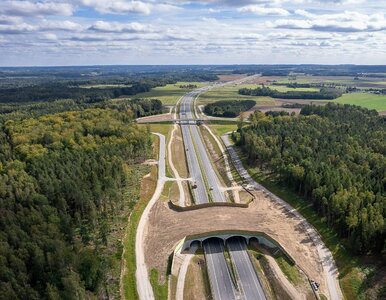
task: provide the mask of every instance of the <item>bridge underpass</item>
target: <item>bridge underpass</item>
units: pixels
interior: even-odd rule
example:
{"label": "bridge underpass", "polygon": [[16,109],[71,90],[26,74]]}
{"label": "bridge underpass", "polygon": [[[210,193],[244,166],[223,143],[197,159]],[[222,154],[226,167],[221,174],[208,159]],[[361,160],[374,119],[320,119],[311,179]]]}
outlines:
{"label": "bridge underpass", "polygon": [[198,244],[199,247],[203,247],[204,241],[213,238],[217,238],[221,240],[223,245],[225,246],[227,241],[232,238],[238,237],[244,240],[247,245],[249,245],[253,242],[256,242],[269,248],[274,250],[275,249],[282,250],[286,254],[281,248],[278,243],[263,233],[247,232],[242,232],[228,231],[226,232],[215,232],[203,234],[192,236],[187,236],[185,237],[181,246],[181,252],[189,250],[193,244]]}
{"label": "bridge underpass", "polygon": [[[274,250],[279,249],[275,244],[262,234],[233,232],[214,232],[206,235],[186,237],[182,245],[181,251],[187,250],[194,246],[195,250],[202,246],[204,250],[208,273],[209,281],[214,299],[227,300],[239,299],[246,300],[265,300],[266,298],[262,285],[247,250],[250,243],[258,243]],[[227,262],[224,250],[227,249],[230,256],[230,260],[227,264]],[[216,264],[216,269],[210,266]]]}

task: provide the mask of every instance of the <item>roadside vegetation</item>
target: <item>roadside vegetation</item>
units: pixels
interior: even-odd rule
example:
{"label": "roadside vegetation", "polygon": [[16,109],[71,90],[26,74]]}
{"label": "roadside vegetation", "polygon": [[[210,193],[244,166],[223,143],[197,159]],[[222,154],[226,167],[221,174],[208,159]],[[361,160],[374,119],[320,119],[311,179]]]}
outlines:
{"label": "roadside vegetation", "polygon": [[315,99],[315,100],[319,99],[330,100],[335,99],[341,96],[342,92],[338,89],[332,88],[327,88],[323,87],[318,91],[313,91],[291,90],[283,92],[277,90],[277,89],[262,85],[257,87],[253,89],[247,88],[241,88],[238,93],[242,95],[257,96],[262,96],[283,99]]}
{"label": "roadside vegetation", "polygon": [[[383,142],[386,134],[382,121],[375,112],[351,106],[328,105],[324,107],[306,106],[302,111],[303,117],[269,117],[257,112],[251,119],[253,125],[242,128],[239,144],[243,149],[246,156],[245,162],[254,178],[293,206],[315,226],[334,255],[340,271],[341,284],[346,297],[350,299],[359,299],[368,295],[366,290],[372,286],[379,286],[378,278],[372,275],[380,270],[381,264],[370,263],[382,259],[381,253],[385,246],[385,234],[384,217],[385,193],[383,185],[386,165]],[[359,156],[367,158],[363,160],[358,160]],[[362,257],[368,262],[363,263]],[[371,126],[371,130],[365,129]],[[356,257],[354,253],[361,255]],[[372,252],[372,256],[366,255]]]}

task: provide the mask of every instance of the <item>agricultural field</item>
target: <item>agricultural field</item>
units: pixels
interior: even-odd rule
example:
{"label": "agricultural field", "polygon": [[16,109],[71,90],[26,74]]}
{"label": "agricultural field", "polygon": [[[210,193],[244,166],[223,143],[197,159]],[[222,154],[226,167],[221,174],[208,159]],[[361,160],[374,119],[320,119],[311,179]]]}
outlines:
{"label": "agricultural field", "polygon": [[181,96],[190,91],[190,89],[186,88],[180,88],[181,85],[188,85],[190,84],[198,86],[196,87],[201,87],[207,84],[203,82],[178,82],[175,84],[169,84],[165,86],[153,88],[150,92],[142,93],[135,95],[136,98],[154,98],[158,99],[162,101],[163,105],[173,105],[177,103]]}
{"label": "agricultural field", "polygon": [[345,94],[341,97],[333,101],[334,102],[342,104],[348,104],[361,106],[370,109],[374,109],[378,111],[378,112],[385,111],[386,111],[386,95],[378,95],[366,93],[352,93],[350,94]]}
{"label": "agricultural field", "polygon": [[[372,88],[386,88],[386,80],[379,78],[361,78],[355,81],[353,77],[335,76],[304,76],[272,77],[272,81],[279,83],[292,83],[296,82],[301,84],[314,83],[337,84],[342,86],[340,88],[344,89],[348,86],[354,86],[362,90]],[[203,105],[222,100],[255,100],[258,106],[264,107],[265,111],[271,107],[276,109],[282,105],[283,101],[276,99],[276,100],[269,97],[265,97],[247,96],[238,94],[239,88],[254,88],[259,84],[243,84],[239,85],[231,85],[214,89],[206,92],[201,95],[198,100],[198,105]],[[360,93],[354,93],[346,94],[332,101],[336,103],[356,105],[370,109],[374,109],[380,112],[386,111],[386,95],[379,95],[362,92]],[[278,90],[280,92],[295,91],[318,91],[318,88],[291,88],[284,86],[272,85],[266,84],[272,89]],[[296,102],[301,103],[307,103],[311,102],[300,98],[299,100],[285,100],[290,103]],[[331,101],[329,100],[323,100],[323,105]],[[318,103],[319,100],[312,100],[312,103]]]}
{"label": "agricultural field", "polygon": [[292,83],[296,82],[301,84],[316,83],[335,84],[347,86],[355,86],[359,88],[363,87],[364,88],[386,88],[386,78],[368,77],[360,77],[356,79],[351,76],[322,76],[300,75],[292,75],[290,76],[284,76],[280,78],[275,78],[276,83]]}
{"label": "agricultural field", "polygon": [[204,105],[206,104],[224,100],[255,100],[257,103],[257,105],[274,105],[274,100],[269,97],[263,97],[247,96],[238,94],[238,90],[241,88],[252,88],[256,87],[256,84],[245,84],[241,85],[231,85],[214,89],[206,92],[200,95],[198,99],[198,105]]}

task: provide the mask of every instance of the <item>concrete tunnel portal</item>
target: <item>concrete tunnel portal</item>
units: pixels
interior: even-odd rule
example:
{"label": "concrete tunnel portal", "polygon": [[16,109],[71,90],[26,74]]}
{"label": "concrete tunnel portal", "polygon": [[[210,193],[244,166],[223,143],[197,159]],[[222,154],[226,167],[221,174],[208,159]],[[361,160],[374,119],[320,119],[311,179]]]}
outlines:
{"label": "concrete tunnel portal", "polygon": [[193,246],[195,245],[200,248],[203,247],[203,242],[212,239],[216,239],[220,240],[223,244],[225,246],[228,240],[236,238],[242,239],[246,242],[247,246],[254,242],[265,246],[272,249],[278,249],[283,250],[278,243],[264,233],[252,232],[238,232],[226,231],[220,232],[211,232],[198,235],[186,236],[183,240],[181,247],[181,252],[187,251]]}

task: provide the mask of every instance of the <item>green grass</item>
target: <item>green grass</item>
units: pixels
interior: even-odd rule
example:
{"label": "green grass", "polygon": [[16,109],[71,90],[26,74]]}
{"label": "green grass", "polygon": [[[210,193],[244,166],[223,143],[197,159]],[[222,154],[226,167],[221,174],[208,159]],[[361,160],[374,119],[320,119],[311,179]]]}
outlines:
{"label": "green grass", "polygon": [[282,255],[281,255],[277,257],[274,257],[277,263],[282,271],[291,283],[293,283],[296,287],[301,281],[300,275],[298,270],[297,267]]}
{"label": "green grass", "polygon": [[199,82],[178,82],[175,84],[169,84],[165,86],[153,88],[151,91],[145,93],[141,93],[134,96],[136,98],[150,98],[157,99],[161,100],[164,105],[172,105],[176,104],[179,99],[185,94],[192,90],[185,88],[180,88],[179,85],[193,84],[198,86],[196,87],[201,87],[205,85],[205,83]]}
{"label": "green grass", "polygon": [[153,288],[154,296],[156,300],[167,300],[168,298],[168,283],[166,279],[164,284],[159,284],[158,276],[158,272],[156,269],[152,269],[150,273],[150,282]]}
{"label": "green grass", "polygon": [[242,85],[229,85],[222,87],[213,89],[206,92],[200,95],[197,102],[198,105],[203,105],[214,102],[222,100],[255,100],[258,105],[275,105],[275,101],[269,97],[258,97],[242,95],[238,94],[238,90],[245,87],[248,88],[254,88],[258,85],[252,84],[254,85],[248,84]]}
{"label": "green grass", "polygon": [[361,106],[370,109],[374,109],[378,111],[385,111],[386,109],[386,95],[378,95],[366,93],[353,93],[349,94],[345,94],[341,97],[332,101],[334,102],[342,104],[349,104]]}
{"label": "green grass", "polygon": [[240,149],[238,149],[239,155],[248,171],[255,181],[260,183],[273,193],[283,199],[293,207],[311,224],[315,227],[321,236],[323,241],[332,253],[338,268],[340,274],[339,278],[342,291],[346,299],[362,299],[363,293],[362,286],[363,280],[360,279],[364,265],[360,263],[360,260],[344,248],[342,241],[338,236],[335,230],[328,227],[324,219],[319,216],[313,209],[311,205],[292,191],[276,181],[274,177],[264,174],[259,168],[248,166],[244,156],[240,153]]}
{"label": "green grass", "polygon": [[212,124],[209,126],[215,135],[216,135],[221,138],[222,135],[228,132],[234,131],[237,130],[237,124],[235,123],[231,123],[233,124],[226,124],[222,125]]}

